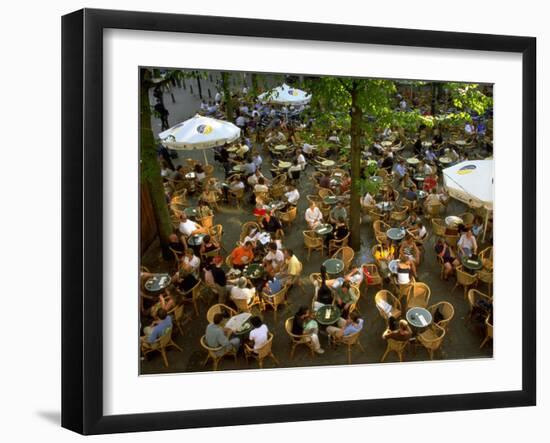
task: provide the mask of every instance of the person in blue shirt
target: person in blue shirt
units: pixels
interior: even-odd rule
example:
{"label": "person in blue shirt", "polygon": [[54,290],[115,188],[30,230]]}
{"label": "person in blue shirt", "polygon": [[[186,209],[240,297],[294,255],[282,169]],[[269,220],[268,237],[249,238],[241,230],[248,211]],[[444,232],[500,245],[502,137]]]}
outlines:
{"label": "person in blue shirt", "polygon": [[282,286],[283,286],[281,281],[278,277],[274,276],[272,279],[267,282],[264,288],[264,292],[269,295],[275,294],[279,292],[282,288]]}
{"label": "person in blue shirt", "polygon": [[327,332],[332,339],[340,339],[358,332],[362,330],[364,323],[364,321],[356,310],[349,314],[349,318],[347,319],[340,318],[337,323],[337,326],[327,326]]}
{"label": "person in blue shirt", "polygon": [[145,337],[144,335],[141,339],[151,344],[158,340],[162,336],[163,336],[167,329],[172,327],[172,318],[167,313],[164,309],[160,308],[157,313],[158,320],[153,321],[153,323],[149,326],[144,328]]}
{"label": "person in blue shirt", "polygon": [[407,171],[406,167],[403,161],[400,161],[397,165],[395,169],[399,177],[399,178],[403,178],[405,174]]}

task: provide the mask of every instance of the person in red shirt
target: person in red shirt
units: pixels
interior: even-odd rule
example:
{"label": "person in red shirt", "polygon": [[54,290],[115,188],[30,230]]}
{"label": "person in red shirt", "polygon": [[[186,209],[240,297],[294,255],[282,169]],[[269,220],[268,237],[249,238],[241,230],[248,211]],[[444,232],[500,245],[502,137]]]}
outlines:
{"label": "person in red shirt", "polygon": [[437,178],[435,174],[426,177],[424,181],[423,188],[424,191],[430,193],[432,189],[436,187],[437,185]]}

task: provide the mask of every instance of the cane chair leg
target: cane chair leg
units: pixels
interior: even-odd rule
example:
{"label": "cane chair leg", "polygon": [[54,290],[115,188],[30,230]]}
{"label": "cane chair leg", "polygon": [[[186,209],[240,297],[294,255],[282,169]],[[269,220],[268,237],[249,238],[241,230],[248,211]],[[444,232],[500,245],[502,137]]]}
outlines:
{"label": "cane chair leg", "polygon": [[278,360],[273,353],[269,353],[271,354],[269,355],[275,362],[277,366],[280,366],[280,364]]}
{"label": "cane chair leg", "polygon": [[389,352],[389,351],[387,348],[383,355],[381,361],[382,362],[384,362]]}
{"label": "cane chair leg", "polygon": [[164,362],[164,366],[167,367],[169,367],[168,361],[165,348],[161,348],[161,350],[160,351]]}

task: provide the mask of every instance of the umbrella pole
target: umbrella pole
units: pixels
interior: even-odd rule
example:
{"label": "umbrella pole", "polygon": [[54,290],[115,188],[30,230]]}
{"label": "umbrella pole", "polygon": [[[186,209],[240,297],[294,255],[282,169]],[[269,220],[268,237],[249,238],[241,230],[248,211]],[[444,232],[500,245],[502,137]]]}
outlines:
{"label": "umbrella pole", "polygon": [[206,154],[206,149],[203,149],[203,153],[204,157],[205,165],[208,165],[208,162]]}

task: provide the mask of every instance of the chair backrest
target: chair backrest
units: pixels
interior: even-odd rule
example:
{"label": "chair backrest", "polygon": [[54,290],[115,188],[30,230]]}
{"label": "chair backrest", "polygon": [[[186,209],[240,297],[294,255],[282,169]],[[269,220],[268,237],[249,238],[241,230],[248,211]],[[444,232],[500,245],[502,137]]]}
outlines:
{"label": "chair backrest", "polygon": [[453,306],[451,303],[444,301],[431,305],[428,309],[432,316],[433,319],[438,310],[443,318],[434,323],[446,329],[448,325],[454,316],[455,311]]}
{"label": "chair backrest", "polygon": [[379,312],[383,318],[387,319],[391,315],[391,311],[389,314],[383,307],[385,303],[392,307],[392,312],[397,309],[397,310],[401,311],[401,303],[390,291],[386,290],[379,290],[375,295],[375,304]]}
{"label": "chair backrest", "polygon": [[453,248],[456,252],[457,244],[459,239],[459,235],[458,234],[452,235],[447,234],[445,235],[444,236],[445,240],[450,247]]}
{"label": "chair backrest", "polygon": [[267,341],[259,348],[255,350],[256,354],[259,359],[265,358],[271,354],[272,347],[272,343],[274,335],[270,332],[269,331]]}
{"label": "chair backrest", "polygon": [[240,299],[232,298],[232,300],[240,312],[250,312],[250,306],[247,301],[246,299]]}
{"label": "chair backrest", "polygon": [[368,214],[372,221],[374,222],[374,221],[382,219],[385,216],[373,209],[370,210],[368,210]]}
{"label": "chair backrest", "polygon": [[391,212],[391,219],[398,221],[404,221],[407,217],[407,213],[408,209],[405,207],[404,209]]}
{"label": "chair backrest", "polygon": [[206,337],[207,336],[203,335],[200,340],[200,343],[203,348],[208,352],[210,356],[216,359],[220,357],[217,354],[217,352],[221,351],[223,347],[222,346],[215,348],[209,347],[206,342]]}
{"label": "chair backrest", "polygon": [[358,342],[361,333],[363,329],[362,329],[354,333],[344,336],[341,338],[341,342],[348,345],[352,345]]}
{"label": "chair backrest", "polygon": [[433,203],[426,205],[426,211],[428,215],[432,216],[436,216],[440,214],[443,207],[444,206],[440,203]]}
{"label": "chair backrest", "polygon": [[476,289],[470,289],[467,294],[467,297],[470,309],[471,310],[475,307],[478,300],[483,300],[488,303],[492,305],[492,298],[489,296]]}
{"label": "chair backrest", "polygon": [[279,212],[279,214],[281,221],[290,222],[296,219],[297,213],[297,207],[293,206],[286,212]]}
{"label": "chair backrest", "polygon": [[292,333],[292,329],[294,318],[295,317],[291,317],[285,320],[285,330],[286,332],[293,341],[301,341],[307,336],[301,335],[296,335]]}
{"label": "chair backrest", "polygon": [[[346,268],[350,265],[354,257],[355,253],[352,247],[344,246],[339,249],[333,254],[332,258],[341,258],[344,263]],[[345,237],[346,238],[349,236],[349,232]]]}
{"label": "chair backrest", "polygon": [[228,316],[233,316],[237,314],[235,310],[228,306],[224,304],[214,304],[216,305],[211,306],[207,312],[206,316],[208,323],[213,323],[214,319],[214,316],[218,313],[223,313],[224,311],[228,313],[230,315]]}
{"label": "chair backrest", "polygon": [[220,243],[222,239],[223,233],[223,225],[219,224],[216,224],[209,229],[209,233],[211,237],[212,237]]}
{"label": "chair backrest", "polygon": [[285,296],[288,289],[288,287],[284,286],[281,290],[274,294],[270,294],[262,293],[263,297],[271,304],[277,306],[285,302]]}
{"label": "chair backrest", "polygon": [[387,340],[388,346],[388,350],[390,351],[394,351],[400,353],[405,350],[406,346],[408,345],[408,341],[406,340],[397,340],[389,338]]}
{"label": "chair backrest", "polygon": [[380,276],[378,266],[374,263],[367,263],[366,266],[368,271],[371,276]]}
{"label": "chair backrest", "polygon": [[320,237],[316,237],[315,235],[315,231],[303,231],[304,243],[305,247],[312,248],[319,247],[323,245],[323,239]]}
{"label": "chair backrest", "polygon": [[381,233],[385,234],[386,232],[391,226],[381,220],[375,220],[373,223],[373,229],[375,233],[375,236],[377,233]]}
{"label": "chair backrest", "polygon": [[427,307],[428,305],[431,293],[429,286],[424,283],[420,282],[414,282],[408,294],[407,299],[407,303],[408,307],[414,306],[417,307]]}
{"label": "chair backrest", "polygon": [[446,226],[444,220],[439,218],[433,218],[431,221],[432,227],[434,234],[441,237],[445,235],[446,230]]}
{"label": "chair backrest", "polygon": [[417,338],[423,346],[430,350],[437,350],[441,345],[446,333],[444,329],[436,324],[432,324],[429,331],[431,334],[429,335],[424,333],[418,334]]}
{"label": "chair backrest", "polygon": [[172,334],[172,327],[167,327],[163,332],[162,336],[160,336],[158,340],[159,345],[160,349],[165,347],[170,343]]}
{"label": "chair backrest", "polygon": [[335,194],[330,189],[326,188],[320,188],[318,192],[318,195],[323,199],[328,196],[331,196]]}
{"label": "chair backrest", "polygon": [[233,268],[232,258],[231,255],[228,255],[225,260],[225,262],[226,266],[230,269]]}
{"label": "chair backrest", "polygon": [[179,322],[183,317],[184,313],[184,306],[185,305],[182,304],[178,305],[173,309],[171,314],[172,314],[175,321],[175,322]]}
{"label": "chair backrest", "polygon": [[464,271],[462,265],[460,265],[456,267],[456,273],[457,283],[467,286],[471,285],[475,283],[477,279],[477,276]]}
{"label": "chair backrest", "polygon": [[485,324],[487,328],[487,336],[491,338],[493,338],[493,323],[492,325],[489,321],[489,317],[487,317],[485,321]]}

